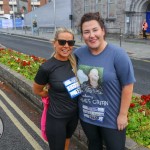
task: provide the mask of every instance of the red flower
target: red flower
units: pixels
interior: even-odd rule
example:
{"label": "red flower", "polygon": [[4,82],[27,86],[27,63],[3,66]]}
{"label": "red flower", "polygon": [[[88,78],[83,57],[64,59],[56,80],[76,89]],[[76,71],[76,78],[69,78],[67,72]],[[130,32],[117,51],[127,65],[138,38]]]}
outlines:
{"label": "red flower", "polygon": [[22,66],[26,66],[27,64],[27,62],[23,60],[22,60],[21,64]]}
{"label": "red flower", "polygon": [[130,108],[132,108],[136,106],[134,105],[136,104],[132,103],[130,104]]}
{"label": "red flower", "polygon": [[146,102],[150,101],[150,94],[148,95],[143,95],[142,94],[141,99]]}
{"label": "red flower", "polygon": [[30,61],[29,62],[28,60],[27,65],[30,65]]}
{"label": "red flower", "polygon": [[18,63],[20,63],[21,59],[19,58],[17,58],[16,61]]}
{"label": "red flower", "polygon": [[0,50],[5,50],[5,48],[0,48]]}
{"label": "red flower", "polygon": [[140,109],[137,111],[142,112],[144,111],[144,109]]}
{"label": "red flower", "polygon": [[141,103],[140,101],[140,105],[145,105],[146,103],[146,101],[142,101]]}

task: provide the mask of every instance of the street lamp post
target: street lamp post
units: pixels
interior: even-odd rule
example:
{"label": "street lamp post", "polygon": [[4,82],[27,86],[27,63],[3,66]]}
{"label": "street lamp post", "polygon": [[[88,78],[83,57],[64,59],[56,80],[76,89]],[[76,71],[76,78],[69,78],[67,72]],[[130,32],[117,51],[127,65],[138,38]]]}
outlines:
{"label": "street lamp post", "polygon": [[54,10],[54,34],[56,30],[56,5],[55,0],[53,0]]}
{"label": "street lamp post", "polygon": [[32,33],[32,35],[34,31],[33,30],[33,21],[34,17],[33,14],[35,9],[34,4],[34,0],[31,0],[32,6],[31,19],[31,23]]}
{"label": "street lamp post", "polygon": [[35,0],[31,1],[33,2],[33,12],[35,10],[34,1]]}
{"label": "street lamp post", "polygon": [[15,0],[12,1],[13,11],[13,21],[14,29],[16,30],[15,18],[14,5]]}

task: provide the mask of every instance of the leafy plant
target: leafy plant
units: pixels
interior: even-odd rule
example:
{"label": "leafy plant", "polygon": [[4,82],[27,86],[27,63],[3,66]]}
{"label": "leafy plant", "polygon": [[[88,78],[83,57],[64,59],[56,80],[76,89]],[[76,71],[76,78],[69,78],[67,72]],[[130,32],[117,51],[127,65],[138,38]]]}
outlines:
{"label": "leafy plant", "polygon": [[145,146],[146,147],[150,148],[150,94],[148,95],[142,95],[141,97],[133,96],[132,99],[132,104],[131,102],[128,116],[129,120],[129,124],[127,128],[127,136],[131,137],[134,140],[141,145]]}
{"label": "leafy plant", "polygon": [[34,80],[35,74],[36,74],[39,67],[42,63],[46,61],[46,59],[38,57],[37,57],[33,55],[30,56],[19,52],[17,52],[11,49],[8,49],[0,48],[0,63],[1,63],[8,66],[9,67],[13,70],[19,73],[24,76],[28,79],[30,80]]}

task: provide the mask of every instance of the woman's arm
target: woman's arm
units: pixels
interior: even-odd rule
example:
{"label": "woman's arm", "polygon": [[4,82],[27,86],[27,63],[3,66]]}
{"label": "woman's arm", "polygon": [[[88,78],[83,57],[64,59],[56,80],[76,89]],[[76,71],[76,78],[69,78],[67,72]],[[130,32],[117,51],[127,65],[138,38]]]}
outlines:
{"label": "woman's arm", "polygon": [[40,85],[35,82],[33,84],[33,92],[38,95],[42,97],[44,97],[48,96],[48,90],[46,89],[45,88],[46,85]]}
{"label": "woman's arm", "polygon": [[125,85],[122,90],[121,101],[120,110],[117,120],[118,130],[122,130],[128,125],[128,121],[127,114],[128,116],[128,111],[132,97],[133,88],[133,84],[127,84],[129,85]]}

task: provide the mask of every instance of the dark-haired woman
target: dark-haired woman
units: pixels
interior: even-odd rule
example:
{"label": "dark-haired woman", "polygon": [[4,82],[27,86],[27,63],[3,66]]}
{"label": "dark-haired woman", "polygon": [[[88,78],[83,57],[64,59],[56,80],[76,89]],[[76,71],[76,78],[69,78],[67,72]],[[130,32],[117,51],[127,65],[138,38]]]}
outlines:
{"label": "dark-haired woman", "polygon": [[[87,13],[82,16],[80,24],[81,32],[86,45],[79,48],[75,51],[75,55],[77,59],[78,65],[78,69],[77,74],[80,82],[81,81],[81,85],[82,93],[79,98],[79,112],[80,116],[81,124],[89,142],[88,147],[89,150],[102,150],[104,141],[107,150],[125,150],[126,128],[128,124],[128,119],[127,117],[133,90],[133,85],[135,81],[133,68],[130,60],[126,52],[121,48],[116,46],[109,43],[105,40],[105,36],[106,32],[103,20],[98,13]],[[90,80],[88,76],[89,73],[92,68],[97,69],[99,78],[98,85],[99,89],[85,84]],[[81,71],[86,78],[81,77]],[[93,83],[96,78],[92,77]]]}

